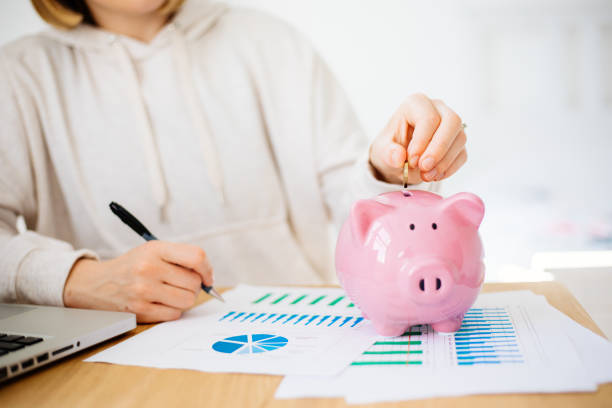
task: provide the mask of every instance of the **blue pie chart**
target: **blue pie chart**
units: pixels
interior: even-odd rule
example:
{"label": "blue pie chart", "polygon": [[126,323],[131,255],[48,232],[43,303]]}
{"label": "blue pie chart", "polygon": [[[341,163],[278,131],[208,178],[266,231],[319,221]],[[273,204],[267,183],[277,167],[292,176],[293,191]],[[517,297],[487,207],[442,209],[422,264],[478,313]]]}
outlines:
{"label": "blue pie chart", "polygon": [[250,354],[261,353],[278,349],[288,345],[288,339],[282,336],[267,334],[243,334],[245,335],[232,336],[216,342],[212,345],[213,350],[221,353],[232,354]]}

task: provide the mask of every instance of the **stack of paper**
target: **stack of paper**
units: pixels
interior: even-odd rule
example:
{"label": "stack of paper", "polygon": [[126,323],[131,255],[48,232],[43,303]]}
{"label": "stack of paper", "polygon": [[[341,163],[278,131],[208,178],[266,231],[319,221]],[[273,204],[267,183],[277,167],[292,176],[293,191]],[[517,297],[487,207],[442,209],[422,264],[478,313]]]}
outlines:
{"label": "stack of paper", "polygon": [[363,319],[360,312],[345,296],[341,289],[321,289],[270,287],[256,287],[243,285],[223,294],[227,303],[210,301],[189,311],[179,320],[158,325],[117,345],[90,357],[87,361],[146,366],[162,368],[181,368],[215,372],[236,372],[253,373],[330,375],[338,373],[374,341],[376,335],[369,321]]}
{"label": "stack of paper", "polygon": [[375,343],[339,375],[328,377],[287,376],[276,392],[276,398],[319,397],[345,397],[349,404],[483,393],[510,393],[594,391],[599,383],[612,381],[612,347],[609,342],[579,325],[549,305],[543,297],[526,291],[481,294],[475,305],[466,315],[461,329],[455,335],[445,336],[432,332],[429,326],[415,326],[402,337],[377,339]]}
{"label": "stack of paper", "polygon": [[276,398],[321,397],[344,397],[350,404],[484,393],[505,393],[594,391],[599,383],[612,381],[612,345],[606,340],[592,333],[549,305],[544,298],[527,291],[481,294],[472,308],[467,313],[460,330],[454,335],[439,335],[426,325],[414,326],[402,336],[391,338],[377,336],[368,320],[363,319],[359,310],[340,289],[323,289],[243,286],[224,293],[227,303],[210,301],[188,312],[180,320],[161,324],[91,357],[87,361],[219,372],[259,373],[287,375],[277,390]]}

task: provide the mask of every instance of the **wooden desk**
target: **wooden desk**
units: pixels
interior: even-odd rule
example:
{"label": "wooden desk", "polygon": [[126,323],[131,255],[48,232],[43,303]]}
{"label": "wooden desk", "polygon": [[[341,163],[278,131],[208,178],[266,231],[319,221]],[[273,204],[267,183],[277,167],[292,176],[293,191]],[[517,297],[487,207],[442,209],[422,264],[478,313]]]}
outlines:
{"label": "wooden desk", "polygon": [[[274,393],[281,380],[280,376],[240,374],[216,374],[185,370],[149,368],[82,362],[84,358],[146,329],[151,326],[141,325],[129,334],[105,343],[8,383],[0,388],[0,407],[136,407],[140,406],[157,407],[275,407],[347,407],[343,399],[316,399],[274,400]],[[371,406],[400,407],[524,407],[612,407],[612,384],[604,384],[594,393],[484,395],[453,398],[435,398],[426,400],[376,404]],[[554,281],[541,283],[495,284],[485,284],[484,292],[529,289],[536,293],[545,295],[552,305],[584,326],[601,335],[600,330],[566,288]],[[199,301],[206,300],[203,294]]]}

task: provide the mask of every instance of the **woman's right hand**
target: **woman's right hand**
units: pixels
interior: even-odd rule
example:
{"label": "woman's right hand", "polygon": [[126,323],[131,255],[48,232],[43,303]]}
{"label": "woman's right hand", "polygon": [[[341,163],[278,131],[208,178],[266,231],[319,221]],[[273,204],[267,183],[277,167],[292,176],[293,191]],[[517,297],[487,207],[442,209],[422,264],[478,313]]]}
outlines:
{"label": "woman's right hand", "polygon": [[136,313],[138,323],[145,323],[174,320],[180,317],[183,311],[193,306],[202,284],[213,286],[213,273],[204,250],[193,245],[156,241],[149,241],[116,258],[102,262],[89,259],[78,260],[74,265],[65,284],[63,296],[65,306],[80,308],[124,311]]}

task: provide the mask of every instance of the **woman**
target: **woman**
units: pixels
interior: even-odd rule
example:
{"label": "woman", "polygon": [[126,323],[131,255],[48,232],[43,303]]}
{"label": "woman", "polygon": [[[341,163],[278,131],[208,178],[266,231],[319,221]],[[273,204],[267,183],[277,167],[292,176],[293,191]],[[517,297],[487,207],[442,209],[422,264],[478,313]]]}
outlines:
{"label": "woman", "polygon": [[[214,265],[218,286],[246,282],[268,284],[329,282],[333,277],[328,222],[340,223],[354,199],[398,188],[405,160],[409,160],[411,188],[428,188],[424,183],[448,178],[466,161],[465,138],[460,118],[442,102],[419,94],[407,98],[369,148],[343,92],[311,46],[286,24],[264,15],[206,2],[115,0],[31,0],[41,16],[57,28],[10,43],[1,50],[0,117],[2,121],[0,175],[0,300],[135,312],[140,323],[175,319],[194,302],[201,283],[212,285]],[[145,244],[113,215],[106,205],[115,199],[136,214],[162,240]],[[18,216],[24,216],[28,231],[19,233],[15,226]]]}

